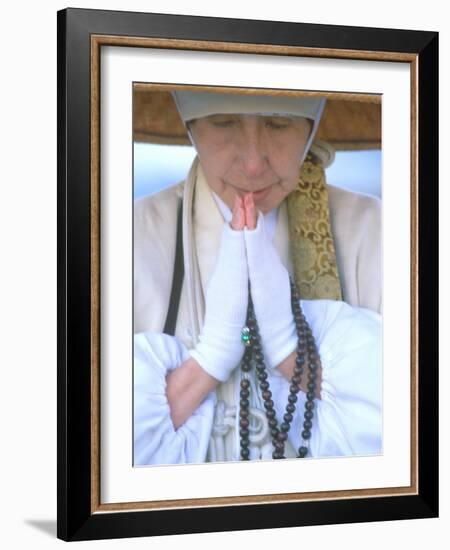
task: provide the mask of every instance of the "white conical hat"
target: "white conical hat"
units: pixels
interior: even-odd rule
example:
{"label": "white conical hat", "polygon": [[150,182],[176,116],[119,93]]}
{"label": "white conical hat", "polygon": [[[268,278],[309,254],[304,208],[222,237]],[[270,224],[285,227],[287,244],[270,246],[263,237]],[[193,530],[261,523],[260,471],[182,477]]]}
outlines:
{"label": "white conical hat", "polygon": [[276,95],[230,94],[192,91],[183,91],[172,91],[179,112],[184,122],[214,114],[256,114],[274,116],[296,116],[303,117],[313,120],[320,119],[326,99],[320,97],[290,96]]}
{"label": "white conical hat", "polygon": [[315,135],[322,115],[326,100],[322,97],[274,95],[233,94],[181,90],[171,92],[180,115],[185,124],[192,120],[216,114],[251,114],[271,116],[295,116],[307,118],[313,121],[313,127],[305,149],[305,153],[309,150]]}

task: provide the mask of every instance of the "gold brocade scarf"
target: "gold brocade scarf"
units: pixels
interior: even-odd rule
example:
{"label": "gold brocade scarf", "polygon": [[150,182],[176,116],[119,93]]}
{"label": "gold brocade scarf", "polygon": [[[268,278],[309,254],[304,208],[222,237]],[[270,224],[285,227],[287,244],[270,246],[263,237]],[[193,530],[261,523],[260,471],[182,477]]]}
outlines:
{"label": "gold brocade scarf", "polygon": [[315,161],[312,156],[308,155],[303,164],[300,174],[298,186],[287,198],[290,244],[295,280],[302,299],[330,299],[341,300],[342,297],[334,244],[331,228],[328,201],[328,195],[325,178],[325,171],[320,161]]}

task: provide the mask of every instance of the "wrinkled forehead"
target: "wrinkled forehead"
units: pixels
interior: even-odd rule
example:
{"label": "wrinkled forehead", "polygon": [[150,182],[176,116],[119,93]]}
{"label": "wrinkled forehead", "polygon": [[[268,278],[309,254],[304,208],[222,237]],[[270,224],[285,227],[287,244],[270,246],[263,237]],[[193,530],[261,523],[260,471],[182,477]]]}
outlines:
{"label": "wrinkled forehead", "polygon": [[300,97],[277,95],[257,95],[225,94],[187,91],[172,91],[173,97],[182,120],[186,123],[192,120],[209,116],[223,114],[276,116],[288,116],[303,117],[311,120],[317,124],[322,114],[325,102],[324,98],[310,97]]}

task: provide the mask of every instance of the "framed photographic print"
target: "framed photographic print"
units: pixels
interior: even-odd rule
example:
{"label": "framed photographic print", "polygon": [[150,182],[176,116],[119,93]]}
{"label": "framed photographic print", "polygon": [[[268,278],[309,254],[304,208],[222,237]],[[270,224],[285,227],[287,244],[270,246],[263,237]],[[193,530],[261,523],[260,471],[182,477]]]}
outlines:
{"label": "framed photographic print", "polygon": [[434,517],[438,514],[437,230],[438,34],[433,32],[349,27],[74,9],[58,13],[58,538],[77,540]]}

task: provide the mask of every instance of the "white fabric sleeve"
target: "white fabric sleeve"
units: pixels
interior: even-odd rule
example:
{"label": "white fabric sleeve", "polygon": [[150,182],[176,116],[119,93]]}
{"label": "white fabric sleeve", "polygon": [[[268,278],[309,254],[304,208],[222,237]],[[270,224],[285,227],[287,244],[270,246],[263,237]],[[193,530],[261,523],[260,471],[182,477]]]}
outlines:
{"label": "white fabric sleeve", "polygon": [[214,391],[209,394],[186,422],[175,431],[171,418],[169,405],[166,395],[166,376],[168,372],[180,366],[189,356],[187,349],[176,337],[163,334],[141,333],[134,336],[134,465],[198,463],[205,461],[212,425],[216,396]]}
{"label": "white fabric sleeve", "polygon": [[[374,455],[382,453],[382,361],[381,316],[370,310],[350,306],[343,302],[328,300],[300,301],[305,315],[310,325],[318,346],[322,367],[321,399],[315,399],[313,423],[309,444],[311,457],[331,457],[361,455]],[[294,416],[289,433],[289,440],[297,451],[302,442],[301,434],[303,427],[306,395],[300,390]],[[289,384],[283,376],[272,376],[270,380],[273,391],[278,418],[282,419],[289,392]]]}

